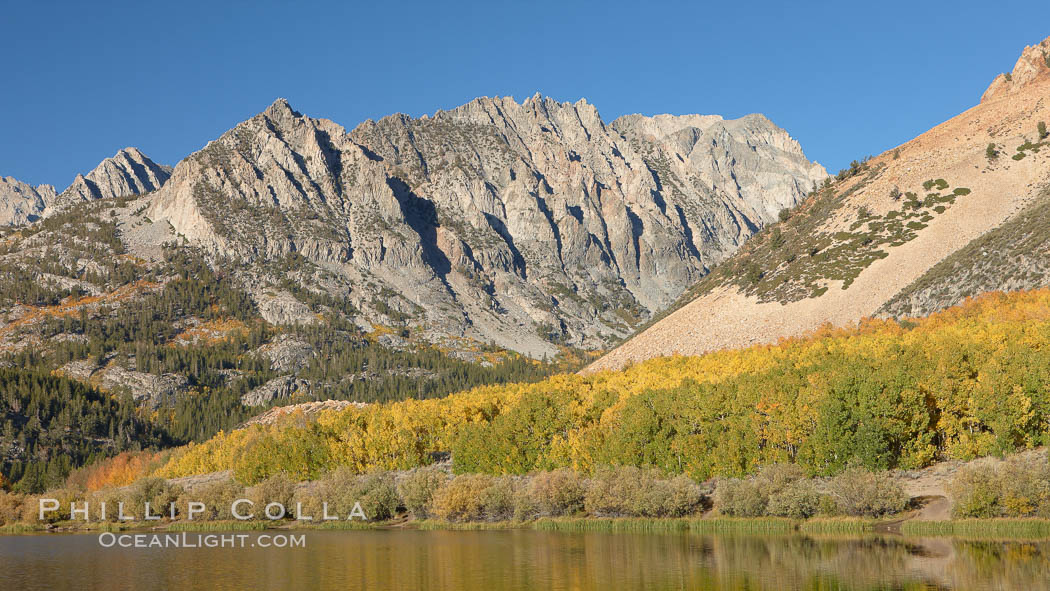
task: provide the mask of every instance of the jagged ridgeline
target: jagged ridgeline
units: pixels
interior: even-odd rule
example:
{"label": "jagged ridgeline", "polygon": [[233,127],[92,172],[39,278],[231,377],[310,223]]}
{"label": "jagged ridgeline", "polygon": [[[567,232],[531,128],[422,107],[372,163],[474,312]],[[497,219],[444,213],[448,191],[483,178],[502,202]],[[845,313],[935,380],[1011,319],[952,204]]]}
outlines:
{"label": "jagged ridgeline", "polygon": [[[757,114],[730,122],[717,117],[628,116],[606,125],[594,107],[583,101],[570,105],[537,96],[520,103],[508,98],[480,99],[453,110],[418,119],[397,115],[362,124],[348,134],[333,122],[302,116],[281,100],[179,164],[169,182],[152,198],[147,216],[170,224],[177,236],[231,262],[247,286],[275,285],[252,292],[271,321],[299,321],[303,314],[277,304],[293,284],[346,302],[348,313],[360,322],[405,328],[434,343],[452,337],[494,344],[536,357],[557,354],[559,344],[586,349],[604,348],[664,307],[782,210],[793,206],[825,174],[823,168],[806,160],[795,140]],[[279,268],[266,267],[292,256],[295,262]]]}

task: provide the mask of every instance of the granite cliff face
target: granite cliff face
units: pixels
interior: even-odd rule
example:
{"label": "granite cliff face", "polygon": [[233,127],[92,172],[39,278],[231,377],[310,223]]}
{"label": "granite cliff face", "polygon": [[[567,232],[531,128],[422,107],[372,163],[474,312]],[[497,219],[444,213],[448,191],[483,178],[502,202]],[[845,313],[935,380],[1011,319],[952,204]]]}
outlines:
{"label": "granite cliff face", "polygon": [[96,168],[86,175],[77,175],[73,183],[58,197],[58,206],[73,202],[143,194],[160,188],[171,174],[171,167],[156,164],[136,148],[130,147],[121,150],[115,155],[102,161]]}
{"label": "granite cliff face", "polygon": [[360,325],[396,326],[434,342],[460,338],[489,343],[539,356],[556,352],[556,344],[599,349],[666,306],[783,209],[792,206],[827,173],[806,159],[797,143],[767,119],[756,114],[732,122],[709,116],[627,116],[607,125],[588,102],[562,103],[537,95],[519,103],[510,98],[480,98],[461,107],[416,119],[401,114],[363,123],[349,133],[331,121],[305,117],[280,100],[177,165],[169,181],[150,197],[149,218],[170,223],[176,234],[231,265],[254,293],[261,310],[293,290],[348,303]]}
{"label": "granite cliff face", "polygon": [[50,185],[41,185],[34,187],[11,177],[0,177],[0,225],[20,225],[36,221],[42,214],[48,205],[55,200],[56,196],[54,187]]}
{"label": "granite cliff face", "polygon": [[136,148],[131,147],[120,150],[115,156],[105,159],[94,169],[85,176],[78,174],[71,185],[59,195],[51,185],[31,186],[10,177],[0,179],[0,225],[13,226],[31,223],[83,201],[138,195],[158,189],[170,177],[171,167],[156,164]]}

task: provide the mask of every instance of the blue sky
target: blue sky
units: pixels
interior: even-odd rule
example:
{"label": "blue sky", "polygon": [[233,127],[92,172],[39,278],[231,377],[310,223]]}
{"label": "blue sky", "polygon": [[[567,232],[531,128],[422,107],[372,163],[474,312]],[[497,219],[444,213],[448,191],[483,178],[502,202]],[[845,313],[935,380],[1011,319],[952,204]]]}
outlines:
{"label": "blue sky", "polygon": [[63,187],[124,146],[136,146],[159,162],[173,164],[282,95],[304,114],[331,119],[349,128],[366,119],[401,111],[414,116],[460,105],[479,95],[511,95],[521,100],[537,91],[563,101],[586,97],[608,121],[624,113],[715,113],[731,118],[762,111],[798,139],[809,156],[835,171],[853,159],[894,147],[976,103],[995,74],[1011,69],[1022,48],[1050,36],[1050,3],[989,1],[837,3],[833,2],[399,2],[178,2],[36,3],[3,1],[0,5],[0,130],[0,175]]}

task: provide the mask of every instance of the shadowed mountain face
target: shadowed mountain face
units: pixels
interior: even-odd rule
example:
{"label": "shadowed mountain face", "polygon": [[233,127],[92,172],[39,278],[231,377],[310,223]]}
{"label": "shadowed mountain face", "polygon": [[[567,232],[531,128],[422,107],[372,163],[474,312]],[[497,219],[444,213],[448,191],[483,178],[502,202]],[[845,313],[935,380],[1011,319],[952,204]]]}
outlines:
{"label": "shadowed mountain face", "polygon": [[[1050,268],[1048,217],[1050,213],[1050,102],[1050,38],[1024,49],[1011,73],[998,76],[991,84],[978,105],[893,150],[840,172],[836,180],[809,195],[785,221],[769,226],[687,292],[675,310],[591,366],[592,370],[620,367],[629,361],[676,353],[694,354],[767,342],[811,332],[826,323],[845,326],[865,317],[927,315],[983,292],[1045,286]],[[679,133],[681,151],[689,150],[691,137]]]}
{"label": "shadowed mountain face", "polygon": [[151,200],[148,217],[169,222],[174,232],[220,259],[233,262],[263,310],[281,293],[277,286],[289,279],[304,289],[350,302],[360,325],[401,325],[434,341],[461,338],[489,342],[537,356],[554,353],[558,344],[599,349],[666,306],[783,209],[792,207],[826,172],[805,158],[796,141],[759,114],[728,122],[716,116],[628,116],[607,125],[588,102],[562,103],[537,95],[519,103],[509,98],[481,98],[453,110],[415,119],[401,114],[366,122],[349,132],[329,121],[302,116],[281,100],[183,161]]}

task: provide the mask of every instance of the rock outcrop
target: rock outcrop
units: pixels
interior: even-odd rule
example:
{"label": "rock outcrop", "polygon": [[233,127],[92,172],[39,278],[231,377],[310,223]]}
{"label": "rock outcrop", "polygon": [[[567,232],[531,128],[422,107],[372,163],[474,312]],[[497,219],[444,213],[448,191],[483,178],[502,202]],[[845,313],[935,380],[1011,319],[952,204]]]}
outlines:
{"label": "rock outcrop", "polygon": [[282,376],[273,379],[243,395],[240,400],[245,406],[252,407],[268,404],[276,400],[288,399],[297,394],[307,394],[310,390],[310,382],[291,376]]}
{"label": "rock outcrop", "polygon": [[1050,81],[1050,36],[1039,44],[1031,46],[1026,46],[1011,72],[1001,74],[996,77],[982,96],[981,102],[997,100],[1022,91],[1029,86],[1043,82]]}
{"label": "rock outcrop", "polygon": [[562,103],[537,95],[519,103],[510,98],[480,98],[464,106],[417,119],[400,114],[364,123],[349,133],[331,121],[305,117],[280,100],[180,163],[167,183],[155,193],[147,216],[169,222],[178,234],[224,261],[240,261],[239,275],[272,301],[278,280],[258,270],[265,261],[306,289],[353,305],[361,325],[395,325],[414,329],[436,342],[450,337],[489,342],[537,356],[555,354],[557,343],[597,349],[622,336],[668,304],[782,210],[793,205],[825,175],[823,168],[806,160],[797,143],[762,115],[727,122],[718,117],[629,116],[607,126],[588,102]]}
{"label": "rock outcrop", "polygon": [[315,354],[314,346],[292,335],[280,335],[271,342],[261,347],[257,353],[270,360],[272,370],[282,373],[297,372],[307,366],[310,360]]}
{"label": "rock outcrop", "polygon": [[73,202],[143,194],[159,189],[171,174],[171,167],[156,164],[136,148],[131,147],[120,150],[112,157],[105,159],[94,169],[86,175],[77,175],[73,183],[59,196],[57,207]]}
{"label": "rock outcrop", "polygon": [[35,187],[17,180],[12,177],[0,177],[0,225],[21,225],[33,222],[40,218],[49,204],[55,201],[56,195],[54,187],[50,185],[40,185]]}

